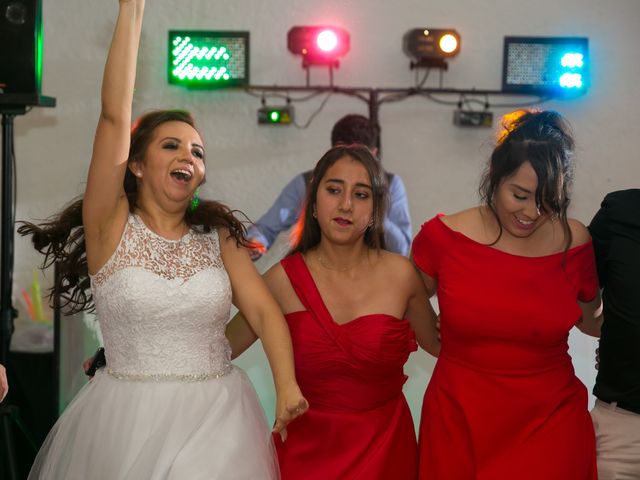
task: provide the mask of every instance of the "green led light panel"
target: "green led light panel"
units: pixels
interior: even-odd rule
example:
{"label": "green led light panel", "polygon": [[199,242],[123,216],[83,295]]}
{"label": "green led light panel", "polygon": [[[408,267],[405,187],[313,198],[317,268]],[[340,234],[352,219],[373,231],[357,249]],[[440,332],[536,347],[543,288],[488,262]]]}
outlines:
{"label": "green led light panel", "polygon": [[190,88],[210,89],[249,85],[249,32],[225,31],[180,31],[174,30],[169,32],[168,59],[168,80],[170,84],[180,85]]}

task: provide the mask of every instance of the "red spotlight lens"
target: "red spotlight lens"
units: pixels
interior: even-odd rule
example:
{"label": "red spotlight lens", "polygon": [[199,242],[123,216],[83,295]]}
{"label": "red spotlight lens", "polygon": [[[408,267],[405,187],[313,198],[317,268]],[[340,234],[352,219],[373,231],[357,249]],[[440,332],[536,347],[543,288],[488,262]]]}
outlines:
{"label": "red spotlight lens", "polygon": [[319,49],[327,53],[333,51],[338,45],[338,38],[335,32],[331,30],[327,29],[322,31],[317,35],[316,39],[316,43]]}

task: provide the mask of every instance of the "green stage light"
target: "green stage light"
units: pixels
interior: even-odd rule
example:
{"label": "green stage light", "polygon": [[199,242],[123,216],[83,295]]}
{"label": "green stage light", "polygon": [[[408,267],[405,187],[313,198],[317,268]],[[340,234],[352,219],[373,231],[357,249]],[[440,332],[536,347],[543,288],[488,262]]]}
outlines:
{"label": "green stage light", "polygon": [[249,32],[211,31],[169,31],[168,58],[168,80],[170,84],[182,85],[188,88],[195,88],[208,89],[249,85]]}
{"label": "green stage light", "polygon": [[272,107],[264,106],[259,109],[257,116],[259,124],[288,125],[292,123],[294,119],[294,113],[292,105],[286,105],[288,106]]}

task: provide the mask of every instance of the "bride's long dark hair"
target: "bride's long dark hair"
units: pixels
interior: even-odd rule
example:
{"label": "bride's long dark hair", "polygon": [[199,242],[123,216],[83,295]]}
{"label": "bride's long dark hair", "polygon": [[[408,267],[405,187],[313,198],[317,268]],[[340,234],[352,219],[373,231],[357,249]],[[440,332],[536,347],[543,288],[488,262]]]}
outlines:
{"label": "bride's long dark hair", "polygon": [[[41,269],[57,264],[57,274],[53,285],[49,291],[49,301],[52,306],[57,296],[58,306],[68,313],[76,313],[82,311],[93,311],[94,306],[90,288],[90,281],[88,272],[82,215],[83,197],[75,199],[57,214],[42,223],[21,222],[18,233],[24,236],[30,236],[36,250],[43,254],[44,258]],[[185,220],[188,225],[197,227],[198,231],[207,233],[218,227],[226,227],[239,245],[250,246],[246,238],[246,230],[244,224],[233,214],[242,212],[233,211],[224,204],[209,200],[200,200],[196,208],[185,210]],[[173,121],[183,122],[195,128],[195,123],[191,114],[181,110],[158,110],[143,115],[134,125],[132,129],[128,163],[141,160],[157,128],[162,124]],[[138,196],[136,176],[127,167],[124,179],[124,190],[129,202],[129,208],[132,213],[137,206]]]}

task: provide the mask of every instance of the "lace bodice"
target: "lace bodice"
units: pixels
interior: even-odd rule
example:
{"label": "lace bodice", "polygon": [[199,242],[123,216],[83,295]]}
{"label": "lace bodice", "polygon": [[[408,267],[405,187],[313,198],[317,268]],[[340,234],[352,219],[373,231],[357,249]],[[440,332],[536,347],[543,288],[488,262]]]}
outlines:
{"label": "lace bodice", "polygon": [[114,376],[134,379],[154,378],[202,379],[225,374],[230,367],[230,348],[225,336],[225,327],[229,318],[231,302],[231,289],[229,279],[221,259],[218,232],[206,234],[191,230],[179,240],[167,240],[150,231],[138,216],[130,214],[120,242],[113,255],[91,280],[94,301],[104,340],[108,369]]}

